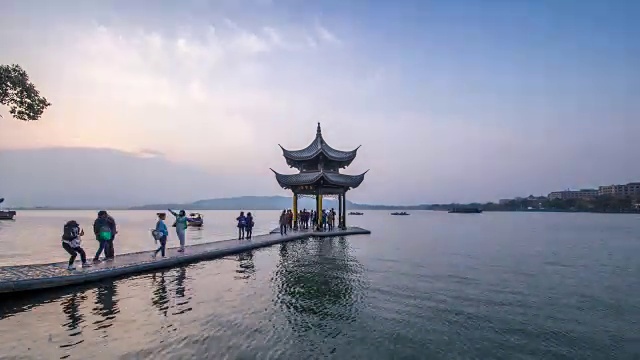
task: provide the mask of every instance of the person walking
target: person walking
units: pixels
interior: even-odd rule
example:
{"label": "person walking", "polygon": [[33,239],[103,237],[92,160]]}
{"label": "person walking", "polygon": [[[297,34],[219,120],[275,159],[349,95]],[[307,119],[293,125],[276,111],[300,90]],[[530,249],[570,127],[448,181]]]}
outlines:
{"label": "person walking", "polygon": [[279,222],[280,226],[280,231],[281,235],[286,235],[287,233],[288,218],[286,210],[283,210],[280,216]]}
{"label": "person walking", "polygon": [[100,259],[99,258],[103,251],[105,252],[105,257],[107,256],[107,252],[105,250],[106,244],[107,246],[107,241],[112,240],[112,227],[111,223],[108,219],[107,211],[102,210],[98,212],[98,218],[94,221],[93,228],[96,239],[99,243],[99,246],[93,260],[94,263],[99,263]]}
{"label": "person walking", "polygon": [[107,213],[107,220],[109,224],[111,231],[111,237],[110,239],[106,241],[105,245],[105,249],[104,249],[106,260],[110,261],[114,259],[115,255],[114,244],[115,236],[117,233],[116,223],[113,217]]}
{"label": "person walking", "polygon": [[62,239],[62,247],[70,256],[67,269],[71,271],[75,269],[74,263],[77,255],[80,254],[83,269],[92,266],[87,261],[85,252],[81,246],[81,236],[84,236],[84,231],[75,220],[70,220],[64,225]]}
{"label": "person walking", "polygon": [[255,224],[254,225],[254,220],[253,216],[251,212],[248,212],[246,216],[246,239],[251,239],[252,237],[252,230]]}
{"label": "person walking", "polygon": [[158,219],[155,228],[155,233],[154,237],[160,242],[160,246],[154,252],[152,256],[155,259],[159,251],[161,254],[162,258],[165,258],[166,246],[167,239],[168,235],[168,229],[164,221],[166,218],[166,213],[157,213]]}
{"label": "person walking", "polygon": [[181,210],[177,213],[168,208],[168,210],[171,214],[175,216],[176,219],[174,225],[172,225],[176,227],[176,233],[180,243],[180,249],[178,249],[178,252],[184,252],[185,246],[186,230],[188,226],[188,222],[191,220],[186,216],[185,210]]}

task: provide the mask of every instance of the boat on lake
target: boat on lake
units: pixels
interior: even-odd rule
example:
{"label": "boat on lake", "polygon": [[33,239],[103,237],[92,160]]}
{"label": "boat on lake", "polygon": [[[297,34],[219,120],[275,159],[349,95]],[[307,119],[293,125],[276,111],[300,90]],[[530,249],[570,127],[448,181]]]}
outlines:
{"label": "boat on lake", "polygon": [[203,225],[203,218],[202,214],[198,213],[192,213],[188,216],[192,219],[192,221],[188,221],[187,225],[193,227],[202,227]]}
{"label": "boat on lake", "polygon": [[[16,211],[10,210],[5,210],[0,208],[0,220],[12,220],[14,219],[16,215]],[[4,203],[4,198],[0,198],[0,205],[3,201]]]}
{"label": "boat on lake", "polygon": [[348,215],[363,215],[363,213],[361,212],[349,212]]}
{"label": "boat on lake", "polygon": [[400,212],[392,212],[391,215],[398,216],[405,216],[410,215],[410,214],[404,211]]}
{"label": "boat on lake", "polygon": [[482,213],[482,209],[476,208],[455,208],[451,210],[450,209],[449,213]]}

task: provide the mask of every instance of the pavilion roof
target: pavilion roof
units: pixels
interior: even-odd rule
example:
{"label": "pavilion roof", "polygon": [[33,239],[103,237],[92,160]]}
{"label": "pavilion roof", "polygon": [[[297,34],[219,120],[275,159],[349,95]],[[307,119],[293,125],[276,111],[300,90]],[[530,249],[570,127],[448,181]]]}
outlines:
{"label": "pavilion roof", "polygon": [[328,145],[322,136],[320,123],[318,123],[316,136],[312,143],[305,148],[300,150],[287,150],[280,145],[283,152],[283,156],[289,160],[294,161],[301,161],[310,160],[322,153],[327,159],[339,162],[347,162],[349,163],[355,159],[359,147],[350,151],[346,151],[338,150]]}
{"label": "pavilion roof", "polygon": [[356,188],[363,182],[365,175],[368,171],[359,175],[348,175],[335,172],[318,171],[310,172],[306,172],[295,174],[281,174],[272,169],[280,186],[284,188],[289,188],[293,186],[312,185],[317,184],[322,179],[325,185],[349,188]]}

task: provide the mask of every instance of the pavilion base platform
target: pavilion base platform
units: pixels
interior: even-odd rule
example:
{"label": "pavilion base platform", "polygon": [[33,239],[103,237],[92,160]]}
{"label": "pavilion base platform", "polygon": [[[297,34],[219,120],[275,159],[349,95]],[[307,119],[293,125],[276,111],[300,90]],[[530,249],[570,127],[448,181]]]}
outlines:
{"label": "pavilion base platform", "polygon": [[369,230],[356,227],[350,227],[343,230],[337,229],[333,231],[317,231],[308,230],[290,231],[285,235],[280,235],[278,228],[266,235],[258,235],[249,240],[229,240],[186,246],[184,253],[178,252],[178,248],[168,248],[166,252],[166,258],[161,258],[159,254],[155,260],[151,256],[154,250],[119,255],[112,261],[95,264],[89,268],[81,268],[79,258],[76,262],[77,269],[73,271],[67,270],[67,262],[0,267],[0,294],[5,294],[27,291],[40,290],[75,285],[171,267],[203,260],[213,259],[273,245],[311,237],[330,237],[365,234],[370,234]]}

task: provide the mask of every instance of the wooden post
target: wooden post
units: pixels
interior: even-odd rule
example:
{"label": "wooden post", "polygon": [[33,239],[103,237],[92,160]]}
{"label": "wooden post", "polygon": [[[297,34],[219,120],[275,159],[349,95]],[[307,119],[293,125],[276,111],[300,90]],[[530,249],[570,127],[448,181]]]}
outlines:
{"label": "wooden post", "polygon": [[292,207],[293,215],[293,228],[294,230],[298,230],[298,211],[297,207],[298,201],[298,194],[294,193],[293,196],[293,203]]}

